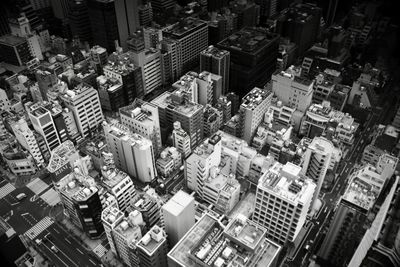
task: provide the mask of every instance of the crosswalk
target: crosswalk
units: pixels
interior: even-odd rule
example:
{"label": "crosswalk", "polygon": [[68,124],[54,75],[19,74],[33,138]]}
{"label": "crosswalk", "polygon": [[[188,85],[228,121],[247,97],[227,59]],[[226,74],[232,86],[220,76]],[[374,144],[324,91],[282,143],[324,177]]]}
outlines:
{"label": "crosswalk", "polygon": [[106,249],[102,244],[100,244],[94,248],[93,251],[98,257],[98,258],[102,258],[108,251],[107,247]]}
{"label": "crosswalk", "polygon": [[0,199],[2,199],[6,196],[12,192],[16,189],[12,184],[8,183],[7,184],[0,188]]}
{"label": "crosswalk", "polygon": [[25,233],[26,236],[32,240],[54,223],[54,221],[49,217],[47,216],[37,223],[27,231]]}

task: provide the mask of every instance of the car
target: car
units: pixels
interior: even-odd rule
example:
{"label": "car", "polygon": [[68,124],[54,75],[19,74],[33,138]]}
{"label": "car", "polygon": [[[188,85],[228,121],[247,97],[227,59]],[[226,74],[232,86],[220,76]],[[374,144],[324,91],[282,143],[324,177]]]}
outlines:
{"label": "car", "polygon": [[21,193],[17,195],[16,198],[20,201],[27,197],[25,193]]}
{"label": "car", "polygon": [[40,245],[42,242],[42,240],[40,239],[36,239],[35,241],[37,245]]}
{"label": "car", "polygon": [[52,250],[56,253],[59,251],[57,247],[53,245],[51,248],[51,250]]}
{"label": "car", "polygon": [[305,247],[305,250],[308,250],[310,246],[308,243]]}

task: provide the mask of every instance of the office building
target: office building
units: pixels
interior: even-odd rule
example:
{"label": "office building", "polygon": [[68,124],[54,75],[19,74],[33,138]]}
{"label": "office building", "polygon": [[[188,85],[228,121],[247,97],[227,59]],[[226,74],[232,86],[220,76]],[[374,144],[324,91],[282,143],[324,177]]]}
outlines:
{"label": "office building", "polygon": [[86,84],[80,83],[75,87],[71,90],[67,90],[64,94],[60,96],[61,100],[69,110],[71,110],[74,115],[75,121],[79,132],[81,136],[86,137],[91,131],[96,130],[103,120],[103,115],[98,94],[98,92],[92,87]]}
{"label": "office building", "polygon": [[300,76],[301,68],[297,68],[291,65],[286,71],[276,72],[272,76],[272,89],[274,93],[283,104],[287,106],[292,107],[302,112],[305,112],[311,104],[312,100],[314,81]]}
{"label": "office building", "polygon": [[173,63],[173,74],[176,70],[178,76],[189,71],[199,63],[199,58],[200,52],[204,50],[208,45],[208,27],[206,22],[192,17],[188,17],[183,19],[179,22],[167,27],[163,29],[163,33],[164,39],[166,38],[170,39],[179,46],[178,52],[175,56],[179,58],[178,64],[181,66],[176,66]]}
{"label": "office building", "polygon": [[127,212],[138,211],[142,214],[142,216],[144,223],[144,229],[148,230],[156,225],[161,226],[162,223],[161,218],[161,208],[157,200],[148,194],[142,192],[135,195],[131,200],[130,205]]}
{"label": "office building", "polygon": [[219,49],[213,46],[209,46],[208,48],[200,52],[200,71],[207,71],[214,74],[220,75],[222,78],[222,94],[225,94],[230,91],[229,83],[230,77],[229,78],[230,66],[230,52],[225,50]]}
{"label": "office building", "polygon": [[181,123],[182,128],[190,137],[191,149],[197,146],[203,139],[203,122],[204,118],[203,113],[203,106],[187,100],[185,98],[185,94],[181,91],[174,91],[173,93],[165,92],[151,102],[159,108],[160,123],[161,127],[166,127],[164,128],[170,129],[173,127],[173,123],[177,121]]}
{"label": "office building", "polygon": [[117,225],[113,229],[112,233],[114,238],[115,243],[115,248],[118,253],[119,258],[128,266],[133,266],[131,267],[139,266],[139,259],[136,252],[136,244],[142,237],[141,227],[143,223],[140,212],[136,211],[133,211]]}
{"label": "office building", "polygon": [[51,174],[52,181],[57,182],[63,178],[71,173],[75,165],[73,164],[81,158],[78,152],[75,148],[73,143],[69,140],[64,142],[59,146],[51,152],[51,155],[47,169]]}
{"label": "office building", "polygon": [[135,65],[133,60],[134,56],[132,51],[130,51],[121,54],[113,53],[109,58],[108,64],[103,68],[104,74],[106,77],[118,79],[121,84],[122,82],[125,101],[125,105],[129,105],[131,103],[137,98],[142,98],[144,95],[144,83],[141,68]]}
{"label": "office building", "polygon": [[4,110],[8,111],[10,108],[10,102],[6,92],[4,89],[0,88],[0,110]]}
{"label": "office building", "polygon": [[147,267],[162,267],[167,266],[167,258],[168,246],[166,236],[166,234],[163,229],[158,226],[153,226],[140,240],[137,244],[138,255],[140,260],[140,266]]}
{"label": "office building", "polygon": [[159,119],[158,108],[154,104],[137,99],[131,105],[123,107],[119,109],[119,113],[122,124],[128,127],[131,132],[139,134],[148,139],[152,141],[154,152],[156,156],[160,153],[162,148],[161,135],[161,131]]}
{"label": "office building", "polygon": [[163,14],[168,11],[169,11],[173,10],[174,6],[175,6],[176,2],[175,0],[150,0],[151,4],[155,12]]}
{"label": "office building", "polygon": [[150,27],[144,27],[143,30],[143,35],[145,47],[147,49],[153,48],[157,48],[161,47],[161,44],[160,44],[163,39],[162,30],[158,28]]}
{"label": "office building", "polygon": [[205,137],[209,137],[211,136],[219,130],[222,125],[222,112],[208,104],[208,105],[205,106],[204,111],[204,135]]}
{"label": "office building", "polygon": [[125,126],[118,123],[114,123],[110,124],[104,121],[103,126],[107,142],[114,157],[116,167],[126,172],[140,181],[144,183],[150,183],[156,176],[155,160],[152,142],[148,139],[139,134],[133,133]]}
{"label": "office building", "polygon": [[374,204],[377,197],[371,190],[371,185],[357,178],[351,180],[348,187],[340,200],[331,224],[324,240],[318,253],[318,256],[325,260],[327,264],[335,266],[347,266],[366,230],[363,225],[369,222],[368,216],[370,210]]}
{"label": "office building", "polygon": [[222,144],[220,135],[215,134],[210,138],[205,140],[202,144],[198,146],[194,149],[192,154],[186,159],[185,164],[185,178],[188,188],[194,191],[199,193],[199,197],[203,199],[202,191],[200,191],[200,187],[204,186],[204,181],[209,177],[211,168],[214,167],[218,167],[221,161],[221,154]]}
{"label": "office building", "polygon": [[220,112],[222,115],[222,125],[229,121],[230,120],[232,116],[231,112],[232,110],[231,105],[232,105],[231,101],[228,100],[226,96],[221,96],[220,99],[219,97],[215,106]]}
{"label": "office building", "polygon": [[314,193],[317,186],[309,179],[301,175],[301,167],[290,163],[283,165],[279,163],[275,163],[271,168],[260,177],[257,187],[255,206],[255,211],[253,217],[253,221],[262,225],[267,229],[267,236],[280,244],[284,244],[287,242],[293,242],[296,238],[306,221],[307,215],[311,208]]}
{"label": "office building", "polygon": [[21,119],[11,124],[11,127],[16,138],[20,145],[28,151],[33,157],[37,165],[40,166],[44,164],[44,160],[37,141],[33,133],[28,126],[27,122],[23,119]]}
{"label": "office building", "polygon": [[170,175],[174,174],[182,165],[182,156],[180,152],[174,147],[168,147],[161,151],[160,156],[157,160],[156,162],[156,166],[158,174],[165,178],[170,177]]}
{"label": "office building", "polygon": [[121,107],[125,106],[126,101],[123,90],[123,86],[118,79],[114,78],[110,78],[103,75],[96,77],[97,88],[102,109],[109,111],[117,112]]}
{"label": "office building", "polygon": [[[177,267],[214,266],[249,266],[253,267],[258,266],[272,267],[276,266],[281,247],[266,237],[268,232],[267,229],[239,214],[226,225],[216,218],[206,212],[177,244],[168,252],[168,267]],[[247,259],[245,264],[243,259]]]}
{"label": "office building", "polygon": [[113,233],[114,228],[122,222],[124,218],[125,217],[123,212],[116,207],[112,205],[109,205],[109,206],[103,209],[101,216],[102,221],[105,233],[112,252],[116,255],[118,255],[118,254]]}
{"label": "office building", "polygon": [[263,87],[269,80],[275,69],[277,59],[279,44],[279,36],[262,29],[246,27],[218,43],[217,47],[230,52],[230,82],[229,80],[230,90],[235,92],[242,97],[254,87]]}
{"label": "office building", "polygon": [[[29,117],[35,130],[43,137],[46,143],[47,147],[50,152],[60,145],[61,143],[60,137],[58,133],[50,111],[42,106],[41,104],[34,104],[28,108],[31,109],[28,111]],[[60,110],[57,112],[59,113],[62,111]],[[63,133],[66,134],[65,130]]]}
{"label": "office building", "polygon": [[11,173],[18,176],[23,175],[33,175],[37,172],[37,168],[32,156],[29,152],[22,150],[16,143],[12,143],[7,146],[1,150],[2,158],[6,164],[8,168]]}
{"label": "office building", "polygon": [[35,72],[35,77],[37,81],[41,96],[43,100],[48,100],[48,96],[47,95],[48,93],[58,82],[57,74],[53,73],[51,73],[48,68],[47,70],[45,67],[39,67]]}
{"label": "office building", "polygon": [[17,66],[23,66],[33,58],[30,52],[28,42],[25,38],[12,35],[4,35],[0,37],[0,56],[3,61],[10,64]]}
{"label": "office building", "polygon": [[276,26],[276,30],[281,36],[289,38],[293,42],[297,45],[298,49],[298,55],[303,55],[304,52],[313,45],[317,38],[319,33],[320,27],[320,21],[322,14],[322,9],[315,5],[306,3],[302,4],[299,3],[288,8],[282,11],[279,15],[277,19]]}
{"label": "office building", "polygon": [[130,176],[124,172],[117,169],[113,169],[104,165],[101,171],[102,177],[101,184],[104,190],[110,194],[115,198],[117,206],[122,212],[125,212],[129,206],[131,198],[135,195],[135,191],[136,191]]}
{"label": "office building", "polygon": [[186,131],[182,129],[181,125],[179,121],[175,121],[173,125],[174,127],[173,131],[172,132],[172,139],[173,145],[182,155],[184,159],[188,157],[191,153],[191,142],[190,137]]}
{"label": "office building", "polygon": [[69,4],[69,11],[67,15],[69,24],[71,31],[72,37],[78,37],[81,42],[87,42],[91,43],[92,39],[91,25],[89,15],[89,10],[86,1],[69,1],[68,6]]}
{"label": "office building", "polygon": [[259,125],[263,119],[264,115],[270,107],[272,98],[272,91],[265,89],[261,89],[256,87],[243,97],[242,102],[240,106],[239,112],[240,120],[239,118],[240,124],[239,128],[240,132],[240,137],[250,144],[253,137]]}
{"label": "office building", "polygon": [[140,27],[142,27],[151,26],[151,25],[153,21],[153,11],[152,7],[151,2],[146,2],[148,3],[144,3],[138,7],[139,23]]}
{"label": "office building", "polygon": [[108,54],[106,49],[98,45],[96,45],[90,48],[90,60],[89,60],[91,65],[96,71],[99,74],[103,74],[103,67],[107,64],[108,60]]}
{"label": "office building", "polygon": [[338,158],[338,153],[332,142],[323,137],[315,137],[312,141],[308,146],[304,155],[302,167],[302,173],[313,180],[317,186],[313,197],[312,205],[314,205],[324,181],[328,169],[332,169],[336,162],[339,162],[340,156]]}
{"label": "office building", "polygon": [[318,104],[322,104],[323,100],[328,100],[329,96],[333,91],[335,86],[335,84],[324,76],[323,74],[319,74],[318,76],[317,74],[314,84],[314,91],[312,99],[312,103]]}
{"label": "office building", "polygon": [[179,241],[190,229],[195,223],[195,214],[194,197],[180,190],[162,207],[162,211],[163,217],[165,224],[165,230],[167,234],[170,247],[175,246]]}
{"label": "office building", "polygon": [[84,174],[76,172],[71,173],[60,180],[55,186],[56,190],[59,192],[61,200],[63,204],[65,213],[72,223],[85,232],[89,238],[94,239],[100,238],[104,231],[103,225],[101,219],[102,206],[99,195],[98,189],[93,178],[84,175]]}

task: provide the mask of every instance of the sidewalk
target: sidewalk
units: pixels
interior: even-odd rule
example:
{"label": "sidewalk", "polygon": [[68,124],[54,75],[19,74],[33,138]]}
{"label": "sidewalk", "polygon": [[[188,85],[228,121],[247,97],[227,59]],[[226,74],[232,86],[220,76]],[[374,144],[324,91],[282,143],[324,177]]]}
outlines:
{"label": "sidewalk", "polygon": [[87,237],[87,235],[79,229],[66,218],[65,218],[60,221],[59,222],[70,232],[79,240],[82,241],[83,244],[86,249],[86,250],[91,251],[95,249],[101,242],[102,241],[101,239],[95,240],[93,240]]}

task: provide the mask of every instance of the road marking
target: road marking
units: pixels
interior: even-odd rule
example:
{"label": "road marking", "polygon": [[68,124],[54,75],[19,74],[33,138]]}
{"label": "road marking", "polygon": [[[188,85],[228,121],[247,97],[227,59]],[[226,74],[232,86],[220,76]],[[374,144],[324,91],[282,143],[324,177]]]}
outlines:
{"label": "road marking", "polygon": [[66,237],[65,240],[67,243],[71,244],[71,243]]}
{"label": "road marking", "polygon": [[83,255],[84,253],[80,250],[77,248],[76,249],[77,251]]}
{"label": "road marking", "polygon": [[[78,267],[78,265],[72,260],[70,259],[72,258],[68,257],[69,256],[65,253],[64,252],[63,250],[59,248],[60,249],[58,249],[60,253],[61,253],[73,264]],[[53,242],[49,241],[52,245],[56,246]]]}
{"label": "road marking", "polygon": [[29,214],[30,213],[22,213],[21,216],[25,216]]}
{"label": "road marking", "polygon": [[57,258],[66,266],[68,267],[69,265],[64,262],[52,249],[51,251],[51,247],[50,249],[45,243],[44,246],[45,247],[49,250],[50,254],[51,253]]}
{"label": "road marking", "polygon": [[90,262],[96,266],[98,265],[90,259],[89,260]]}
{"label": "road marking", "polygon": [[[32,240],[41,233],[54,223],[50,218],[51,217],[46,217],[44,218],[38,222],[27,231],[25,232],[25,236],[26,235]],[[24,216],[23,218],[25,218]]]}
{"label": "road marking", "polygon": [[61,233],[55,228],[52,229],[59,234]]}

